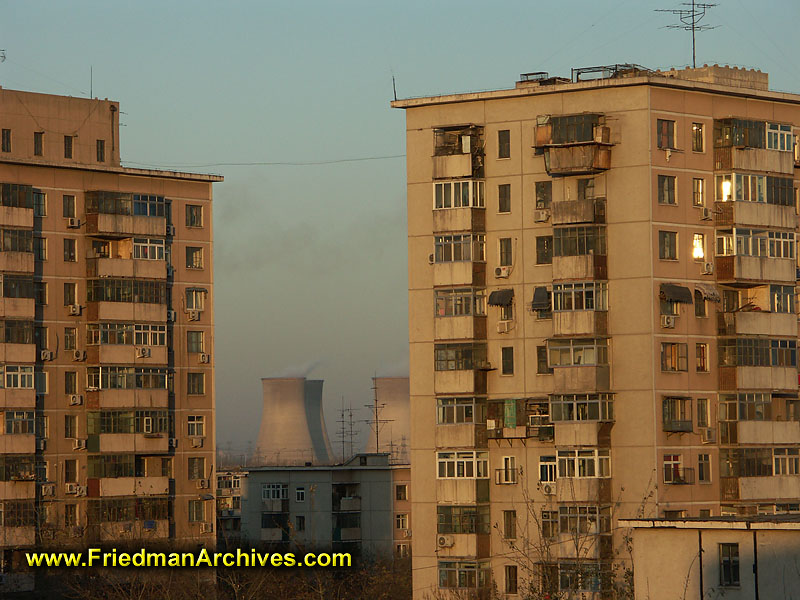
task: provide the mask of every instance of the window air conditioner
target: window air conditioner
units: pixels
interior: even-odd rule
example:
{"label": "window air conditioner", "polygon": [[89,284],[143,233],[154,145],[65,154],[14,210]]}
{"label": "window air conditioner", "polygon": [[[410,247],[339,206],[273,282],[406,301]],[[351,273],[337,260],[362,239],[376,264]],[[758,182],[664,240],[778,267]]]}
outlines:
{"label": "window air conditioner", "polygon": [[205,489],[209,488],[211,482],[207,479],[200,479],[198,480],[197,481],[197,488],[200,489]]}
{"label": "window air conditioner", "polygon": [[544,495],[552,495],[555,493],[554,484],[552,483],[542,483],[544,482],[540,483],[540,488]]}
{"label": "window air conditioner", "polygon": [[54,352],[52,351],[46,350],[42,350],[40,353],[40,357],[42,361],[52,361],[54,358]]}
{"label": "window air conditioner", "polygon": [[67,228],[73,229],[80,228],[81,224],[81,222],[79,218],[68,218]]}
{"label": "window air conditioner", "polygon": [[167,321],[170,322],[175,322],[176,318],[176,311],[174,310],[167,310]]}
{"label": "window air conditioner", "polygon": [[69,405],[74,406],[82,405],[83,403],[83,396],[79,394],[73,394],[69,396]]}
{"label": "window air conditioner", "polygon": [[500,266],[495,269],[495,278],[505,278],[509,277],[511,270],[511,266]]}
{"label": "window air conditioner", "polygon": [[174,225],[169,224],[167,225],[166,226],[166,235],[169,236],[175,236],[176,230]]}
{"label": "window air conditioner", "polygon": [[73,360],[76,361],[82,361],[86,359],[86,351],[82,350],[74,350],[73,353]]}
{"label": "window air conditioner", "polygon": [[673,315],[661,315],[661,324],[662,328],[668,328],[670,329],[675,327],[676,317]]}
{"label": "window air conditioner", "polygon": [[702,209],[701,220],[709,221],[713,219],[713,211],[711,208],[703,207]]}
{"label": "window air conditioner", "polygon": [[201,533],[213,533],[214,529],[213,527],[213,523],[207,522],[209,523],[202,523],[201,528]]}
{"label": "window air conditioner", "polygon": [[201,353],[199,356],[199,362],[205,364],[209,364],[210,362],[210,354],[205,353]]}
{"label": "window air conditioner", "polygon": [[71,305],[69,305],[68,310],[70,316],[80,316],[82,308],[81,305],[75,304]]}
{"label": "window air conditioner", "polygon": [[188,310],[187,312],[189,321],[196,321],[200,320],[200,311],[196,310]]}
{"label": "window air conditioner", "polygon": [[68,483],[66,484],[65,485],[65,494],[76,494],[77,492],[78,485],[75,483]]}
{"label": "window air conditioner", "polygon": [[536,210],[534,214],[534,222],[547,222],[550,218],[550,211],[545,209]]}
{"label": "window air conditioner", "polygon": [[176,438],[170,438],[169,441],[169,447],[174,448],[176,448],[178,444],[178,439]]}
{"label": "window air conditioner", "polygon": [[151,356],[151,349],[148,347],[139,347],[136,351],[136,356],[139,358],[147,358]]}
{"label": "window air conditioner", "polygon": [[83,439],[75,439],[73,445],[73,449],[75,450],[79,450],[86,449],[87,440]]}
{"label": "window air conditioner", "polygon": [[446,548],[454,546],[454,537],[451,535],[437,535],[437,546],[440,548]]}
{"label": "window air conditioner", "polygon": [[703,274],[710,275],[714,273],[714,264],[710,262],[708,262],[703,264]]}

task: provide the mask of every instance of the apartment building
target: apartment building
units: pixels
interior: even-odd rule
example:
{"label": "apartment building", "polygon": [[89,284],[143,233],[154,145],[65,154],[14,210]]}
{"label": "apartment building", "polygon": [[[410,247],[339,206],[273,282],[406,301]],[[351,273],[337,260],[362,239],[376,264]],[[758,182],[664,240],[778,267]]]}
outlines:
{"label": "apartment building", "polygon": [[123,167],[120,162],[119,103],[0,89],[0,273],[2,293],[0,299],[0,413],[0,542],[4,592],[28,585],[15,572],[22,562],[19,549],[137,539],[214,544],[214,441],[212,185],[222,177]]}
{"label": "apartment building", "polygon": [[366,558],[406,557],[410,554],[411,526],[409,487],[411,477],[409,465],[390,463],[390,453],[364,453],[355,455],[343,463],[334,465],[277,465],[218,472],[217,499],[219,544],[229,547],[283,544],[307,550],[323,549],[349,553]]}
{"label": "apartment building", "polygon": [[795,142],[800,126],[800,95],[769,91],[766,73],[718,66],[660,72],[630,64],[573,70],[571,78],[525,73],[512,89],[399,100],[391,104],[406,111],[409,285],[414,593],[418,599],[436,590],[480,593],[491,586],[511,598],[528,590],[581,592],[587,597],[613,597],[630,567],[622,518],[697,517],[797,512],[800,495],[800,415],[798,411],[797,312],[795,308],[798,156]]}

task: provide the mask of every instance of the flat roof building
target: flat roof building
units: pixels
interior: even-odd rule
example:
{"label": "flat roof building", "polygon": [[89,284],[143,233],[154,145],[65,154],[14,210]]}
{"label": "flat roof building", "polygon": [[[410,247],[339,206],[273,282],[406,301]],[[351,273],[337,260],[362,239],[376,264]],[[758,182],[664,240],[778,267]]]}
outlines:
{"label": "flat roof building", "polygon": [[620,520],[638,516],[675,518],[793,512],[800,496],[800,408],[798,389],[796,284],[797,280],[797,135],[800,130],[800,95],[769,91],[767,73],[722,66],[654,72],[634,64],[573,70],[571,79],[525,73],[512,89],[396,100],[392,106],[406,110],[411,430],[414,598],[421,599],[437,589],[484,592],[493,584],[510,598],[528,589],[607,594],[629,568]]}

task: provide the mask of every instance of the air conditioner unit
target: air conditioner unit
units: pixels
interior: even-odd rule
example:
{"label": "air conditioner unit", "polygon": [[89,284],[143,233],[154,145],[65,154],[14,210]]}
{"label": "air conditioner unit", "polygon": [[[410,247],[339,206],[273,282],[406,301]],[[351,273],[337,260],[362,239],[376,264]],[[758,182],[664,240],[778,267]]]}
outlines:
{"label": "air conditioner unit", "polygon": [[710,275],[714,273],[714,264],[710,262],[708,262],[703,264],[703,274]]}
{"label": "air conditioner unit", "polygon": [[42,496],[54,496],[55,494],[55,484],[45,484],[41,486],[41,490]]}
{"label": "air conditioner unit", "polygon": [[83,404],[83,396],[79,394],[73,394],[69,396],[69,405],[74,406],[78,406]]}
{"label": "air conditioner unit", "polygon": [[188,310],[187,313],[189,322],[190,321],[196,321],[200,320],[200,311],[198,310]]}
{"label": "air conditioner unit", "polygon": [[87,486],[78,485],[76,491],[76,495],[79,496],[86,496],[87,494]]}
{"label": "air conditioner unit", "polygon": [[76,361],[82,361],[86,359],[86,355],[87,355],[86,351],[82,350],[74,350],[73,353],[73,360]]}
{"label": "air conditioner unit", "polygon": [[454,544],[454,537],[451,535],[437,535],[437,547],[442,548],[452,547]]}
{"label": "air conditioner unit", "polygon": [[166,225],[166,235],[169,236],[174,236],[176,232],[175,226],[170,224]]}
{"label": "air conditioner unit", "polygon": [[545,209],[546,207],[546,203],[543,201],[538,201],[536,204],[536,209]]}
{"label": "air conditioner unit", "polygon": [[199,448],[203,447],[204,441],[205,440],[201,437],[192,437],[191,440],[191,446],[194,448]]}
{"label": "air conditioner unit", "polygon": [[534,222],[545,222],[549,221],[550,217],[550,211],[545,209],[543,210],[536,210],[534,214]]}
{"label": "air conditioner unit", "polygon": [[702,428],[701,431],[701,435],[702,443],[706,444],[710,443],[714,443],[716,440],[716,428]]}
{"label": "air conditioner unit", "polygon": [[46,350],[42,350],[40,353],[40,357],[42,361],[52,361],[54,358],[54,352],[52,351]]}
{"label": "air conditioner unit", "polygon": [[46,439],[40,438],[41,439],[36,439],[36,450],[43,451],[46,449]]}
{"label": "air conditioner unit", "polygon": [[167,310],[167,321],[170,322],[175,322],[177,315],[176,311],[172,310]]}
{"label": "air conditioner unit", "polygon": [[201,479],[197,480],[197,488],[200,489],[206,489],[210,487],[210,481],[207,479]]}
{"label": "air conditioner unit", "polygon": [[507,333],[511,330],[513,321],[499,321],[497,324],[497,331],[502,334]]}
{"label": "air conditioner unit", "polygon": [[68,312],[70,316],[80,316],[81,314],[82,309],[81,305],[75,304],[68,306]]}
{"label": "air conditioner unit", "polygon": [[713,220],[714,212],[711,208],[703,207],[701,211],[701,220],[703,220],[708,221]]}
{"label": "air conditioner unit", "polygon": [[555,493],[555,489],[554,484],[550,483],[541,483],[540,488],[543,494],[546,495],[552,495]]}
{"label": "air conditioner unit", "polygon": [[492,419],[487,419],[486,424],[487,430],[492,430],[497,428],[497,424],[496,420]]}
{"label": "air conditioner unit", "polygon": [[402,531],[402,534],[404,538],[411,538],[412,536],[412,530],[408,529],[406,529]]}
{"label": "air conditioner unit", "polygon": [[214,530],[213,523],[208,522],[208,523],[205,522],[201,524],[201,533],[213,533]]}
{"label": "air conditioner unit", "polygon": [[670,328],[670,329],[675,327],[676,317],[673,315],[661,315],[661,324],[662,328]]}
{"label": "air conditioner unit", "polygon": [[178,444],[178,438],[169,438],[169,447],[174,448],[176,448]]}
{"label": "air conditioner unit", "polygon": [[435,263],[435,259],[434,254],[430,254],[428,258],[428,260],[429,264],[433,265]]}
{"label": "air conditioner unit", "polygon": [[79,218],[68,218],[68,220],[67,227],[73,229],[80,228],[81,224],[81,222]]}
{"label": "air conditioner unit", "polygon": [[594,127],[594,138],[595,142],[600,143],[610,143],[610,127],[598,125]]}
{"label": "air conditioner unit", "polygon": [[78,484],[74,483],[68,483],[66,484],[65,485],[65,494],[76,494],[78,490]]}
{"label": "air conditioner unit", "polygon": [[511,270],[511,266],[500,266],[495,269],[495,278],[505,278],[509,277]]}
{"label": "air conditioner unit", "polygon": [[148,347],[140,347],[136,349],[136,354],[137,358],[147,358],[151,356],[151,349]]}
{"label": "air conditioner unit", "polygon": [[73,449],[75,450],[79,450],[86,449],[87,441],[84,439],[75,439],[73,445]]}
{"label": "air conditioner unit", "polygon": [[171,265],[167,265],[166,270],[168,278],[174,275],[174,267]]}

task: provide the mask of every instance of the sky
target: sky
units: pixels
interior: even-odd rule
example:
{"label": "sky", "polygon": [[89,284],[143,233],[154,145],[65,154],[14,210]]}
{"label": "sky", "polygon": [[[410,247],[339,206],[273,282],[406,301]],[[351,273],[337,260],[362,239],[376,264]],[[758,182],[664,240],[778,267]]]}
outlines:
{"label": "sky", "polygon": [[[223,174],[226,181],[214,187],[215,337],[218,446],[243,453],[256,438],[261,417],[261,377],[304,374],[323,379],[327,426],[335,447],[341,402],[358,409],[356,420],[367,419],[372,376],[408,374],[408,337],[404,113],[389,106],[394,75],[398,98],[511,87],[522,72],[540,71],[570,77],[570,68],[632,62],[651,68],[682,67],[691,62],[691,34],[666,28],[677,18],[654,10],[680,8],[680,3],[663,0],[460,1],[438,0],[286,1],[75,1],[0,0],[0,46],[7,58],[0,66],[0,86],[46,93],[115,99],[121,103],[121,151],[123,164]],[[793,0],[719,0],[702,23],[717,27],[697,35],[697,63],[740,65],[769,71],[771,89],[800,92],[800,42],[794,25],[800,21],[800,3]],[[326,163],[241,165],[265,163]]]}

